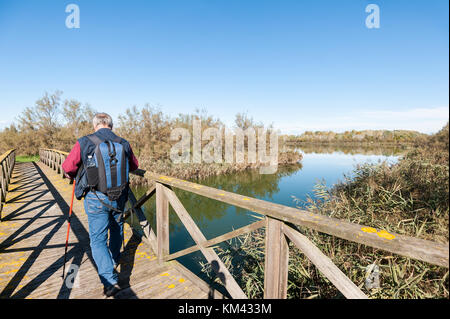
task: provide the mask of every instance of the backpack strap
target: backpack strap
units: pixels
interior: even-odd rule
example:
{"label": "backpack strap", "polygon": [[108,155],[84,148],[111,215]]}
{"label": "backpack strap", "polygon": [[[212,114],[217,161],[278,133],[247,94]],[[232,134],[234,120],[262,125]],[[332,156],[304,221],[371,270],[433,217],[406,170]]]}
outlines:
{"label": "backpack strap", "polygon": [[117,171],[117,164],[118,160],[116,158],[116,149],[114,143],[108,140],[105,141],[108,149],[109,160],[110,176],[111,180],[111,184],[113,188],[119,186],[118,184]]}
{"label": "backpack strap", "polygon": [[97,135],[93,134],[92,134],[87,136],[91,141],[92,142],[97,146],[103,142],[102,138],[101,140]]}
{"label": "backpack strap", "polygon": [[120,137],[117,136],[113,139],[112,140],[113,142],[120,143],[121,144],[123,139]]}
{"label": "backpack strap", "polygon": [[125,212],[116,208],[115,208],[112,206],[106,203],[102,200],[100,198],[96,192],[95,189],[91,188],[91,192],[94,193],[94,194],[100,202],[103,205],[109,209],[122,214],[122,216]]}

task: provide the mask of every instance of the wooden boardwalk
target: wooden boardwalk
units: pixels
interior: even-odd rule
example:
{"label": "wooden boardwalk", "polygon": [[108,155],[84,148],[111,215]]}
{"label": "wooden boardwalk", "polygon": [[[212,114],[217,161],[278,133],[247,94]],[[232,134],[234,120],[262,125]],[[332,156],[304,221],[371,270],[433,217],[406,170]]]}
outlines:
{"label": "wooden boardwalk", "polygon": [[[41,163],[17,163],[14,169],[0,224],[0,298],[25,298],[29,299],[50,298],[103,298],[103,287],[100,282],[90,250],[87,217],[84,211],[83,202],[75,200],[71,222],[71,229],[66,266],[68,277],[63,281],[62,272],[67,224],[72,186],[57,173]],[[125,250],[118,270],[120,284],[126,288],[118,293],[114,298],[174,298],[185,299],[194,298],[199,299],[220,296],[205,283],[176,261],[158,262],[157,257],[148,244],[133,233],[127,224],[125,230]],[[78,268],[77,279],[72,286],[70,282],[75,268]]]}
{"label": "wooden boardwalk", "polygon": [[[329,235],[442,267],[449,268],[449,244],[429,241],[363,225],[238,194],[143,170],[137,170],[134,174],[147,179],[149,185],[146,193],[137,200],[131,191],[129,198],[139,225],[135,225],[145,237],[137,236],[129,226],[125,227],[125,249],[119,270],[119,282],[124,288],[114,298],[176,298],[180,299],[223,298],[223,296],[177,262],[176,259],[200,250],[230,298],[247,299],[245,293],[214,249],[216,245],[246,233],[265,227],[264,270],[264,298],[286,298],[288,289],[288,270],[290,247],[296,246],[345,297],[355,299],[364,299],[369,297],[335,265],[330,257],[326,255],[310,240],[301,233],[301,226]],[[0,156],[0,211],[2,219],[0,226],[0,298],[103,298],[102,288],[90,251],[87,217],[81,201],[75,201],[66,267],[69,271],[65,282],[62,278],[67,219],[72,187],[62,176],[62,164],[68,154],[58,150],[40,149],[40,163],[15,164],[15,150],[11,150]],[[178,189],[264,215],[259,221],[208,240],[172,189]],[[177,252],[170,252],[169,206],[174,211],[196,244]],[[149,224],[140,207],[154,195],[156,199],[156,234]],[[75,273],[73,269],[77,269],[77,280],[73,286],[70,281]]]}

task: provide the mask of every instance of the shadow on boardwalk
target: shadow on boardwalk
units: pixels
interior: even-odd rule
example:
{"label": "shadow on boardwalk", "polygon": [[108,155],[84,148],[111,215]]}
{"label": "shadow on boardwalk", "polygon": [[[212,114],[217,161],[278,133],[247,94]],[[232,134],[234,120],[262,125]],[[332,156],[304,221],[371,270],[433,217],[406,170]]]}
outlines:
{"label": "shadow on boardwalk", "polygon": [[[26,298],[58,271],[62,272],[62,268],[64,260],[64,242],[56,244],[49,244],[53,237],[59,233],[58,238],[62,238],[61,231],[65,235],[66,227],[62,227],[65,223],[69,213],[69,206],[63,197],[36,163],[17,164],[14,172],[16,176],[10,187],[10,198],[7,204],[15,204],[16,208],[2,219],[2,221],[21,222],[22,224],[0,244],[0,254],[8,254],[24,252],[31,252],[12,278],[8,282],[0,293],[0,298]],[[71,269],[70,265],[80,267],[86,254],[88,260],[95,266],[90,249],[88,232],[76,214],[72,214],[71,221],[71,236],[75,236],[78,242],[69,245],[69,249],[67,253],[67,260],[72,262],[65,269]],[[50,264],[44,266],[44,269],[36,274],[32,274],[33,278],[25,284],[21,284],[25,277],[30,276],[29,271],[33,265],[40,269],[42,265],[35,265],[40,255],[47,251],[56,248],[62,252],[59,257],[43,259]],[[58,291],[56,298],[69,298],[72,290],[65,283],[61,275],[61,284],[54,290]],[[127,243],[125,257],[133,261],[136,248],[141,239],[135,238]],[[128,283],[133,267],[131,261],[131,267],[125,268],[120,275],[122,281]],[[32,243],[31,247],[12,248],[16,244],[22,247],[25,240],[30,241],[31,237],[38,240]],[[133,297],[133,292],[130,288],[127,292],[128,298]]]}

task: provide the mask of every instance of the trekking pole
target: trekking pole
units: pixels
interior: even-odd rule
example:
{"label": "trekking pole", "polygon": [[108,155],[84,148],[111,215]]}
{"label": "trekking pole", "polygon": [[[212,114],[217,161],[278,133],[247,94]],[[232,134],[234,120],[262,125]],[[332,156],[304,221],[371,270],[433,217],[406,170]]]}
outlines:
{"label": "trekking pole", "polygon": [[72,193],[71,202],[68,220],[68,225],[66,238],[65,249],[64,258],[63,271],[62,278],[64,279],[65,272],[65,268],[67,253],[68,243],[70,228],[70,220],[71,218],[73,205],[75,188],[75,179],[73,182],[73,188]]}

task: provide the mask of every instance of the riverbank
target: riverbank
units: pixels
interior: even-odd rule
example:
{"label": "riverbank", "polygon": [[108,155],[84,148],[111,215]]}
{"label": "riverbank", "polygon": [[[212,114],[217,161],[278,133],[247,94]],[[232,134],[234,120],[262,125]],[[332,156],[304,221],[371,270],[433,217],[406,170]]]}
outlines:
{"label": "riverbank", "polygon": [[[181,163],[177,164],[173,163],[170,158],[164,157],[156,158],[152,156],[145,156],[143,153],[138,159],[141,169],[165,175],[187,180],[193,180],[200,181],[209,177],[241,172],[248,170],[255,170],[267,166],[267,163],[263,163],[259,161],[255,163],[250,163],[246,162],[242,163],[189,163],[185,164]],[[297,151],[285,151],[278,154],[278,164],[280,167],[294,165],[300,163],[302,159],[302,154]],[[138,176],[130,175],[130,186],[143,186],[149,183],[146,179]]]}
{"label": "riverbank", "polygon": [[346,148],[380,148],[378,147],[387,148],[407,148],[417,146],[421,141],[389,142],[365,141],[295,141],[289,140],[285,142],[285,146],[291,146],[305,148],[313,148],[322,147],[326,148],[328,147],[339,148],[339,147]]}
{"label": "riverbank", "polygon": [[378,145],[386,146],[415,145],[425,142],[429,136],[429,135],[415,131],[407,130],[395,130],[391,131],[387,130],[369,130],[357,131],[353,130],[340,133],[329,131],[314,131],[316,132],[307,131],[300,135],[290,135],[284,136],[285,143],[288,145],[303,145],[307,144],[326,145]]}

